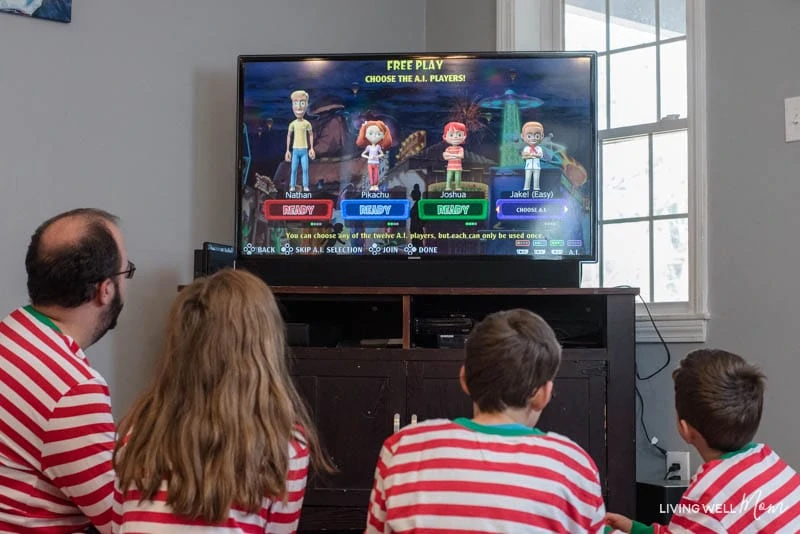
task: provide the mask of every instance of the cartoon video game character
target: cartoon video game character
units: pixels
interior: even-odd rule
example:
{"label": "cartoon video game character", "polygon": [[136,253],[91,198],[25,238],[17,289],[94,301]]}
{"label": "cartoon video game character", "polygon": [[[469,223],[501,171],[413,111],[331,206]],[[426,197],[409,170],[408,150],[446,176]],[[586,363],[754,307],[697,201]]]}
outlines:
{"label": "cartoon video game character", "polygon": [[466,141],[467,133],[465,124],[458,122],[450,122],[445,125],[444,129],[443,138],[446,143],[450,145],[443,153],[443,159],[448,162],[446,174],[446,183],[445,190],[450,191],[453,179],[455,182],[455,190],[460,192],[461,188],[462,160],[464,159],[464,149],[460,146]]}
{"label": "cartoon video game character", "polygon": [[368,173],[370,185],[369,191],[378,191],[380,159],[385,156],[383,151],[389,148],[392,144],[391,132],[384,122],[378,120],[364,122],[361,127],[356,142],[357,146],[365,149],[361,156],[368,159]]}
{"label": "cartoon video game character", "polygon": [[298,90],[291,93],[292,109],[296,119],[290,123],[287,135],[287,147],[285,157],[286,162],[291,161],[290,190],[295,189],[297,167],[299,162],[302,170],[303,191],[309,192],[309,158],[313,160],[315,156],[313,145],[314,138],[311,123],[304,118],[308,105],[309,95],[304,91]]}
{"label": "cartoon video game character", "polygon": [[533,189],[537,192],[540,188],[539,181],[541,165],[541,159],[543,156],[543,151],[539,144],[544,137],[543,128],[542,124],[538,122],[527,122],[522,126],[521,138],[526,145],[521,154],[522,157],[525,161],[525,175],[524,190],[528,192],[531,188],[531,179],[533,176]]}

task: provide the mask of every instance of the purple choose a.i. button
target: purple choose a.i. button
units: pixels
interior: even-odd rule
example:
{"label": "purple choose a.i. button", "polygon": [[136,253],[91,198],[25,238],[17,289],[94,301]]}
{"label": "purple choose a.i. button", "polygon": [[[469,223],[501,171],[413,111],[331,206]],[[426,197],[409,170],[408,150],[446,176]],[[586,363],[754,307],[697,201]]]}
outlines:
{"label": "purple choose a.i. button", "polygon": [[544,219],[559,219],[565,217],[568,209],[566,202],[562,199],[500,199],[496,201],[497,218],[501,220]]}

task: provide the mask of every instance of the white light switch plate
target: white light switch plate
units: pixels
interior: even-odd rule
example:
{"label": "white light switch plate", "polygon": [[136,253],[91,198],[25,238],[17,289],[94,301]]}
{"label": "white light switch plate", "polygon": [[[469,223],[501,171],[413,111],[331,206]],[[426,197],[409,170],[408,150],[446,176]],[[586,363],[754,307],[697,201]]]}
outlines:
{"label": "white light switch plate", "polygon": [[785,99],[785,120],[786,142],[800,141],[800,97],[794,97]]}

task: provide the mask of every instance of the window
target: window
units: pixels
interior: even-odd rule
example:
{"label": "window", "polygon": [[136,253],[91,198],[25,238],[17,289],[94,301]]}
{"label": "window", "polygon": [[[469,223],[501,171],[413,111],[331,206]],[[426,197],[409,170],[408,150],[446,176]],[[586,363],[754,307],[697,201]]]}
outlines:
{"label": "window", "polygon": [[[705,341],[706,319],[706,224],[704,30],[704,0],[498,0],[498,49],[545,49],[592,50],[598,51],[598,83],[600,262],[584,265],[581,284],[588,287],[638,286],[667,341]],[[643,307],[637,322],[638,341],[658,341]],[[526,21],[541,21],[530,27],[519,24],[520,14]]]}

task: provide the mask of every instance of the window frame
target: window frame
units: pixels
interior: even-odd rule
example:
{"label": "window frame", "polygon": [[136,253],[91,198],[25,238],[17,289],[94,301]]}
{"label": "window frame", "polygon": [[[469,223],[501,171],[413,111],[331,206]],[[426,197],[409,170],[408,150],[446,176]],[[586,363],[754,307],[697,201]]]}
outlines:
{"label": "window frame", "polygon": [[[689,289],[689,301],[680,303],[648,303],[649,308],[661,334],[666,342],[705,342],[707,338],[707,324],[710,318],[708,305],[708,196],[706,41],[706,0],[686,0],[687,20],[687,47],[688,119],[684,119],[688,130],[688,175]],[[564,0],[497,0],[496,45],[498,51],[564,50]],[[640,343],[661,342],[642,303],[638,301],[636,316],[636,340]],[[525,23],[532,20],[539,21],[538,27]]]}

